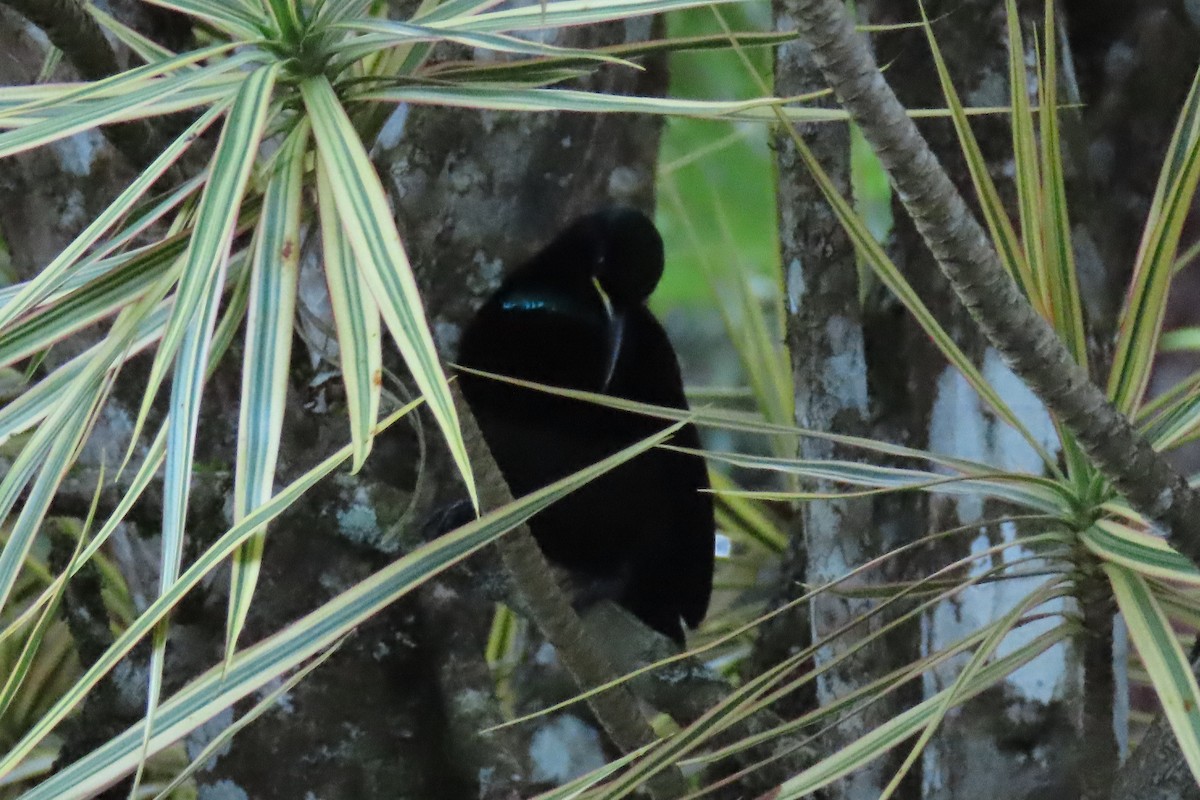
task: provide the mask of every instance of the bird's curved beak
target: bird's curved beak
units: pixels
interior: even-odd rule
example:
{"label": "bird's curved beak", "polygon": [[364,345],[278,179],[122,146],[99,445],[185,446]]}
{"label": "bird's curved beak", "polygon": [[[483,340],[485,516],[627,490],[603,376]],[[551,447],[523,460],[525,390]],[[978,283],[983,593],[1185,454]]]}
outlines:
{"label": "bird's curved beak", "polygon": [[602,302],[609,321],[608,332],[608,348],[605,373],[600,392],[607,392],[612,380],[619,357],[623,337],[624,315],[615,309],[610,298],[601,285],[598,278],[593,277],[592,281]]}

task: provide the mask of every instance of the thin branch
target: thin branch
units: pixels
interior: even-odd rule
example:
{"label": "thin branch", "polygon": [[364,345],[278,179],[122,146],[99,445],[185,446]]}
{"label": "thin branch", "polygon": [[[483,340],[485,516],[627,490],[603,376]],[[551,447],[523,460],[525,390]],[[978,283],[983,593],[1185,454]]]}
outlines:
{"label": "thin branch", "polygon": [[899,196],[950,283],[989,341],[1081,444],[1093,462],[1138,511],[1163,529],[1171,545],[1194,561],[1200,561],[1200,498],[1182,476],[1142,438],[1069,354],[1049,324],[1035,312],[1001,264],[990,241],[881,74],[864,38],[857,33],[841,0],[797,0],[794,4],[799,31],[812,46],[815,61],[855,123],[859,124],[881,160]]}
{"label": "thin branch", "polygon": [[[631,680],[635,690],[654,707],[667,713],[680,725],[689,725],[702,718],[727,698],[733,690],[727,680],[715,673],[699,654],[675,661],[647,672],[640,672],[646,665],[659,662],[673,655],[664,638],[654,633],[628,612],[610,601],[605,601],[589,610],[583,622],[590,630],[603,631],[609,645],[606,654],[617,669],[624,674],[639,673]],[[736,788],[745,797],[764,792],[812,766],[827,749],[811,739],[815,726],[775,736],[731,755],[728,761],[710,765],[705,774],[704,783],[722,774],[727,779],[736,776]],[[785,727],[788,718],[779,714],[776,706],[757,709],[735,720],[711,744],[715,746],[726,745]]]}
{"label": "thin branch", "polygon": [[[121,70],[117,57],[101,27],[78,0],[0,0],[44,32],[51,43],[61,51],[84,79],[94,81],[118,74]],[[115,148],[136,168],[144,167],[154,158],[156,137],[152,136],[152,128],[145,120],[104,126],[101,130]]]}
{"label": "thin branch", "polygon": [[1080,760],[1088,766],[1080,771],[1080,800],[1109,800],[1115,775],[1120,762],[1113,720],[1113,699],[1116,693],[1113,658],[1114,604],[1107,580],[1098,569],[1080,577],[1077,595],[1084,619],[1083,651],[1083,717],[1081,735]]}
{"label": "thin branch", "polygon": [[[582,691],[616,680],[619,675],[605,656],[603,649],[582,623],[555,580],[553,571],[526,525],[522,525],[500,539],[498,545],[502,559],[524,601],[522,606],[555,649],[559,658]],[[588,698],[588,702],[597,719],[619,749],[627,753],[653,742],[657,737],[640,710],[637,698],[627,686],[621,685]],[[458,387],[452,386],[464,440],[475,473],[482,511],[513,503],[513,497]],[[685,783],[677,770],[668,770],[646,787],[654,797],[682,795]]]}
{"label": "thin branch", "polygon": [[84,79],[97,80],[116,74],[120,69],[116,56],[99,25],[77,0],[0,0],[41,29],[55,46],[63,52]]}

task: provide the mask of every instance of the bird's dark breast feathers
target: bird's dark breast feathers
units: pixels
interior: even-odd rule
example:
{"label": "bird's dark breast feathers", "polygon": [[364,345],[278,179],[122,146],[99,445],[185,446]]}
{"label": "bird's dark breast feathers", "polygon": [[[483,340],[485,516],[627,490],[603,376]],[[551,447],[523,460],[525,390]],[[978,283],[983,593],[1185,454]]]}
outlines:
{"label": "bird's dark breast feathers", "polygon": [[604,371],[598,366],[606,357],[606,320],[603,307],[597,294],[593,304],[580,299],[569,301],[555,298],[550,291],[522,290],[498,294],[482,309],[466,332],[460,350],[460,360],[463,364],[486,371],[546,384],[593,391],[600,390]]}
{"label": "bird's dark breast feathers", "polygon": [[[625,588],[621,603],[657,629],[680,640],[679,617],[693,627],[703,621],[711,590],[714,520],[706,470],[702,459],[658,448],[639,455],[563,498],[531,520],[532,530],[548,559],[597,579],[620,578]],[[588,466],[668,426],[667,421],[464,374],[463,387],[500,468],[515,495],[521,496]],[[632,334],[618,364],[610,392],[626,399],[686,409],[677,362],[664,332],[648,311],[642,309],[628,320]],[[537,338],[537,367],[528,361],[492,367],[489,371],[580,389],[596,376],[532,374],[556,361],[555,351],[562,339]],[[675,434],[671,443],[699,450],[701,444],[695,426],[688,424]],[[647,380],[649,368],[663,372],[661,385]]]}
{"label": "bird's dark breast feathers", "polygon": [[[713,544],[713,521],[706,474],[701,460],[674,452],[654,449],[627,461],[556,502],[532,520],[532,531],[548,557],[559,564],[600,579],[621,575],[643,595],[665,595],[653,604],[684,618],[693,627],[702,620],[710,591]],[[664,427],[662,421],[640,418],[630,424],[629,414],[578,401],[533,396],[534,391],[506,386],[507,399],[479,404],[478,421],[514,494],[521,496],[588,466]],[[689,425],[676,434],[672,442],[693,448],[700,445],[695,429]]]}

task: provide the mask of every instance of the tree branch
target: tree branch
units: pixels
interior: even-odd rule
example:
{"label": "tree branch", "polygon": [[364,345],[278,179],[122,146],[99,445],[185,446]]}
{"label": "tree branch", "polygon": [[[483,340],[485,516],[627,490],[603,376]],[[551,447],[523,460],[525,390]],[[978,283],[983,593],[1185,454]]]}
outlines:
{"label": "tree branch", "polygon": [[859,124],[882,162],[898,194],[951,285],[993,346],[1076,438],[1098,468],[1141,514],[1164,529],[1169,544],[1194,561],[1200,561],[1200,499],[1180,474],[1137,433],[1128,420],[1112,406],[1080,365],[1076,364],[1048,323],[1036,313],[1002,266],[997,253],[880,72],[864,39],[858,35],[842,3],[835,0],[797,0],[795,6],[799,30],[812,46],[815,61],[855,123]]}
{"label": "tree branch", "polygon": [[[61,50],[83,79],[95,81],[118,74],[121,70],[116,56],[100,26],[77,0],[0,0],[44,32],[54,46]],[[136,168],[142,168],[154,159],[156,138],[150,125],[144,120],[104,126],[102,131],[111,144]]]}
{"label": "tree branch", "polygon": [[90,80],[98,80],[116,74],[120,69],[116,56],[99,25],[76,0],[1,0],[6,4],[44,31],[51,42],[67,56],[83,78]]}
{"label": "tree branch", "polygon": [[1181,752],[1176,738],[1165,716],[1160,714],[1150,725],[1141,741],[1118,772],[1110,795],[1113,800],[1200,800],[1200,788],[1192,774]]}
{"label": "tree branch", "polygon": [[[605,657],[599,643],[584,626],[553,577],[554,573],[527,526],[523,524],[499,540],[498,547],[505,566],[513,576],[515,586],[523,601],[522,606],[555,649],[559,658],[582,691],[616,680],[619,675]],[[654,741],[657,737],[640,710],[637,698],[625,684],[588,698],[588,702],[597,719],[619,749],[628,753]],[[513,497],[457,385],[451,384],[465,444],[475,472],[481,510],[490,510],[513,502]],[[654,796],[680,796],[685,785],[677,770],[667,770],[647,787]]]}
{"label": "tree branch", "polygon": [[[750,796],[765,792],[813,765],[829,748],[811,738],[815,726],[780,734],[776,731],[799,713],[778,713],[778,701],[770,707],[762,707],[733,721],[711,744],[718,747],[773,731],[777,734],[751,747],[732,753],[726,761],[708,765],[704,780],[710,789],[717,788],[709,782],[728,771],[723,780],[735,780],[736,796]],[[690,656],[637,675],[632,680],[633,688],[654,707],[669,714],[679,725],[689,725],[699,720],[729,697],[732,690],[728,682],[704,663],[701,656]],[[665,638],[652,631],[621,607],[610,601],[604,601],[589,609],[583,621],[590,631],[603,631],[609,646],[605,653],[620,673],[629,674],[674,655]]]}
{"label": "tree branch", "polygon": [[1116,693],[1113,660],[1114,603],[1107,581],[1099,569],[1093,568],[1080,577],[1077,601],[1083,613],[1084,632],[1083,641],[1083,708],[1080,752],[1080,762],[1088,767],[1079,771],[1081,800],[1107,800],[1111,795],[1114,777],[1120,764],[1120,759],[1113,721],[1113,699]]}

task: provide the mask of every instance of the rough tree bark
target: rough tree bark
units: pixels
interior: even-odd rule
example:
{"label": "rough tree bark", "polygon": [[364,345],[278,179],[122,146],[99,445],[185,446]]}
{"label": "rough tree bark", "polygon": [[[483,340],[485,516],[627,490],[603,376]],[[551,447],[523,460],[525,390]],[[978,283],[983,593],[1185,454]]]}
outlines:
{"label": "rough tree bark", "polygon": [[[1082,721],[1075,710],[1063,708],[1060,698],[1079,692],[1079,686],[1070,686],[1079,677],[1073,678],[1072,656],[1040,676],[1027,674],[1019,681],[1010,680],[1005,692],[996,698],[983,698],[991,702],[991,713],[978,714],[978,709],[968,706],[961,715],[974,728],[959,736],[943,736],[941,746],[949,745],[948,758],[938,758],[938,746],[932,748],[926,762],[925,791],[930,796],[964,796],[976,794],[981,790],[988,793],[992,788],[967,780],[973,775],[978,782],[980,776],[995,775],[998,770],[1008,777],[1008,791],[1014,796],[1041,796],[1067,788],[1063,783],[1073,774],[1072,763],[1075,758],[1088,758],[1092,756],[1091,745],[1085,745],[1089,750],[1073,753],[1070,745]],[[969,102],[982,104],[1003,103],[1007,93],[1003,71],[1003,36],[1002,9],[993,4],[937,4],[926,4],[931,18],[946,20],[946,24],[935,24],[935,31],[960,89]],[[1112,330],[1112,314],[1115,310],[1111,288],[1124,282],[1119,264],[1127,263],[1132,251],[1121,251],[1121,235],[1105,229],[1105,218],[1111,223],[1113,206],[1119,206],[1124,215],[1128,215],[1132,207],[1147,203],[1148,194],[1133,191],[1107,193],[1102,199],[1092,198],[1092,205],[1108,205],[1109,215],[1080,215],[1076,205],[1076,219],[1082,216],[1085,222],[1076,226],[1076,257],[1085,273],[1083,278],[1093,331],[1100,331],[1100,346],[1095,348],[1101,354],[1105,349],[1103,334]],[[928,61],[922,35],[880,37],[880,61],[889,63],[888,79],[908,107],[934,106],[941,103],[941,97],[936,94],[936,80]],[[1080,165],[1088,160],[1080,155],[1079,140],[1091,138],[1092,149],[1087,156],[1102,156],[1111,150],[1096,147],[1097,143],[1104,143],[1105,137],[1127,140],[1136,138],[1158,143],[1156,156],[1139,151],[1138,157],[1151,159],[1158,158],[1174,120],[1169,116],[1164,125],[1152,125],[1151,121],[1163,120],[1162,108],[1131,136],[1128,131],[1133,119],[1127,116],[1114,124],[1114,102],[1105,103],[1104,113],[1092,115],[1108,121],[1109,128],[1081,126],[1081,131],[1075,131],[1075,140],[1068,138],[1068,166],[1075,169],[1073,190],[1085,187],[1080,178]],[[884,162],[889,164],[906,195],[905,200],[909,200],[926,190],[906,181],[914,176],[914,153],[899,142],[898,126],[883,127],[877,134],[886,131],[875,143],[883,146]],[[922,127],[937,153],[948,161],[950,174],[961,189],[968,186],[958,155],[958,150],[946,126],[930,125]],[[975,409],[954,408],[952,387],[939,380],[936,386],[938,394],[946,403],[933,418],[965,420],[968,424],[954,434],[950,441],[970,445],[970,434],[962,441],[973,415],[978,414],[978,404],[972,397],[963,398]],[[1135,30],[1153,29],[1174,41],[1186,41],[1193,37],[1186,31],[1173,31],[1169,34],[1163,34],[1163,23],[1169,12],[1162,6],[1170,6],[1176,17],[1181,16],[1174,4],[1147,4],[1146,16],[1142,18],[1142,8],[1127,7],[1123,14],[1140,17]],[[912,19],[918,10],[912,2],[889,2],[885,0],[869,3],[871,22],[884,23]],[[866,100],[873,90],[853,78],[851,83],[841,84],[829,73],[841,93],[857,112],[874,101]],[[1002,174],[1008,157],[996,158],[1006,152],[1007,145],[1001,137],[989,139],[986,124],[978,124],[977,132],[995,164],[994,175]],[[1192,545],[1188,540],[1187,528],[1193,518],[1188,515],[1175,516],[1177,545],[1184,547]],[[1111,22],[1092,5],[1080,11],[1084,26],[1104,20],[1100,28]],[[833,67],[827,59],[840,59],[847,53],[843,49],[839,54],[827,53],[826,65],[836,72],[841,70],[844,78],[859,74],[855,70],[846,71],[846,60]],[[1133,60],[1144,72],[1152,70],[1152,59],[1148,51],[1133,59],[1125,51],[1124,65]],[[998,769],[989,769],[988,760],[998,756],[1002,761],[1015,758],[1021,770],[1004,769],[1002,764],[991,765]],[[936,234],[938,255],[944,258],[944,244],[955,236],[947,230],[941,230]],[[1036,421],[1044,418],[1044,412],[1031,397],[1024,403]],[[910,227],[908,253],[923,254],[925,245],[912,236]],[[1090,730],[1090,735],[1108,740],[1109,751],[1115,751],[1115,743],[1105,733],[1103,723],[1099,730]],[[1170,67],[1176,64],[1176,58],[1163,59],[1163,73],[1167,76],[1181,72]],[[815,25],[822,31],[817,37],[832,36],[832,28],[826,26],[832,16]],[[906,259],[905,268],[910,275],[928,276],[928,272],[912,271],[913,259]],[[1099,658],[1110,658],[1103,638],[1098,640]],[[1164,86],[1153,93],[1158,97],[1182,91]],[[1182,88],[1186,88],[1195,59],[1191,60],[1182,81]],[[934,289],[932,296],[937,296],[937,286],[942,281],[934,281],[934,287],[926,287],[922,292],[928,301],[930,288]],[[1098,704],[1110,703],[1111,694],[1091,698]],[[898,224],[898,242],[905,242],[905,224]],[[991,739],[997,747],[973,747],[972,742],[985,742]],[[1000,385],[1013,384],[999,371],[992,371],[992,377],[1003,378]],[[931,445],[938,450],[935,427],[930,426]],[[1104,786],[1092,786],[1089,796],[1101,796]],[[926,216],[922,223],[927,231],[938,224]],[[1110,247],[1100,252],[1093,244],[1097,241],[1107,242]],[[1115,91],[1110,87],[1105,89],[1100,85],[1092,84],[1092,92]],[[1127,229],[1140,227],[1140,218],[1135,222],[1123,226]],[[990,355],[984,353],[984,369],[988,372]],[[1110,766],[1115,759],[1110,756],[1099,759]],[[966,609],[961,607],[954,610],[954,615],[965,615]],[[993,601],[1003,608],[1003,598],[997,595]],[[983,453],[959,451],[959,455],[977,455]],[[1095,720],[1087,720],[1088,728],[1097,727]],[[996,716],[1007,705],[1008,715]],[[968,305],[979,299],[977,295],[968,299]],[[942,303],[930,302],[940,312]],[[1087,661],[1096,667],[1096,660],[1090,656]],[[1090,775],[1094,778],[1104,773],[1092,771]],[[1120,78],[1125,80],[1129,74],[1122,71]],[[998,534],[1011,536],[1002,528]],[[1169,475],[1170,469],[1163,468],[1163,475]],[[942,781],[938,772],[944,777],[949,776],[950,780]],[[1067,81],[1072,78],[1068,64]],[[963,517],[960,503],[957,516]],[[983,445],[989,439],[981,439],[978,444]],[[1125,129],[1119,132],[1113,129],[1121,126]],[[1090,614],[1097,608],[1084,609]],[[1098,50],[1091,41],[1093,53]],[[868,120],[872,112],[864,112]],[[1104,663],[1099,663],[1098,667],[1109,667]],[[1054,397],[1050,397],[1051,405],[1056,402]],[[1002,722],[1001,726],[995,726],[994,721]],[[826,38],[826,43],[832,43],[832,38]],[[999,735],[1006,729],[1011,733]],[[1080,196],[1077,190],[1071,197]],[[1157,172],[1157,165],[1149,171]],[[1079,203],[1087,209],[1088,203]],[[1039,390],[1045,390],[1034,381]],[[1135,104],[1141,101],[1126,101]],[[816,12],[817,16],[827,12]],[[1024,373],[1019,364],[1018,371]]]}
{"label": "rough tree bark", "polygon": [[[984,790],[998,773],[1005,776],[1008,797],[1038,797],[1070,783],[1079,728],[1063,700],[1079,689],[1079,655],[1069,650],[1062,658],[1046,656],[1015,674],[1001,686],[954,711],[925,753],[920,797],[933,798],[967,797]],[[947,455],[1040,472],[1040,461],[1025,442],[1008,431],[893,300],[876,296],[870,318],[868,353],[893,366],[872,388],[889,393],[891,428],[913,445]],[[898,200],[893,200],[895,223],[890,253],[937,318],[1047,447],[1055,435],[1045,411],[991,350],[931,258],[927,247]],[[961,97],[970,105],[1007,104],[1008,90],[1004,6],[991,3],[926,4],[931,19],[951,12],[947,22],[933,28]],[[920,637],[923,652],[935,651],[1008,610],[1030,586],[1012,583],[971,587],[925,616]],[[888,80],[907,107],[934,107],[945,105],[923,31],[874,36],[878,62],[889,63]],[[922,574],[1012,538],[1019,532],[1014,525],[989,525],[921,549],[912,567]],[[968,498],[934,497],[923,514],[925,532],[944,530],[1003,516],[1006,510]],[[973,191],[953,128],[948,122],[926,121],[919,126],[961,193],[972,203]],[[1014,197],[1003,168],[1012,156],[1007,119],[980,119],[972,124],[994,176],[1010,203]],[[866,16],[873,24],[909,20],[917,13],[915,2],[876,0],[863,5]],[[924,691],[931,694],[949,685],[961,661],[926,675]]]}
{"label": "rough tree bark", "polygon": [[[879,366],[869,363],[853,247],[815,182],[808,176],[789,132],[776,133],[776,159],[779,176],[779,231],[797,424],[804,428],[862,436],[871,436],[873,410],[869,390]],[[840,578],[855,567],[912,539],[916,534],[896,507],[890,524],[877,524],[871,498],[805,502],[799,507],[800,530],[793,532],[780,589],[790,600],[796,593]],[[817,650],[813,666],[822,666],[858,647],[856,654],[822,674],[815,687],[816,697],[789,697],[784,714],[800,713],[807,702],[829,703],[913,660],[917,653],[915,628],[900,636],[882,636],[863,647],[863,639],[879,630],[892,615],[876,614]],[[841,629],[872,610],[875,600],[837,596],[830,592],[764,626],[756,649],[771,663]],[[850,193],[850,139],[847,125],[797,125],[797,130],[845,195]],[[809,45],[801,39],[778,48],[775,63],[775,94],[793,97],[824,88],[825,82],[813,62]],[[819,741],[823,752],[829,755],[898,713],[912,698],[902,690],[848,718]],[[899,762],[886,758],[828,788],[830,798],[876,798]],[[818,439],[800,438],[798,456],[805,459],[859,459],[862,453]],[[795,28],[794,2],[779,0],[774,5],[776,30]],[[860,584],[895,578],[891,566],[860,577]],[[833,484],[813,487],[822,491],[837,491]]]}

